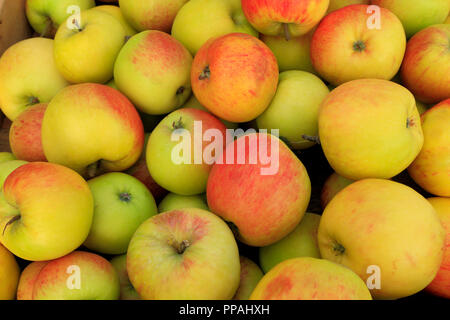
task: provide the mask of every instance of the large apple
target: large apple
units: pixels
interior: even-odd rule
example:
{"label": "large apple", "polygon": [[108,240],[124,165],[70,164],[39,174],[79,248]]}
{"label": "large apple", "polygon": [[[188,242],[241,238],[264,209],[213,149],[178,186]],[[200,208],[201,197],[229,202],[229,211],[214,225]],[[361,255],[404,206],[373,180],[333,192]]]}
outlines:
{"label": "large apple", "polygon": [[427,200],[429,201],[436,211],[441,221],[446,232],[446,243],[443,260],[441,264],[440,268],[436,276],[432,282],[427,286],[426,291],[438,296],[444,297],[450,300],[450,198],[431,198]]}
{"label": "large apple", "polygon": [[448,99],[433,107],[423,114],[422,119],[422,124],[424,135],[424,145],[420,153],[408,169],[409,174],[414,180],[418,184],[427,191],[435,195],[445,197],[450,197],[450,133],[449,129],[450,117],[450,99]]}
{"label": "large apple", "polygon": [[131,283],[128,277],[128,273],[126,267],[127,262],[127,258],[126,254],[114,257],[110,262],[116,271],[119,277],[120,287],[120,300],[140,300],[139,295]]}
{"label": "large apple", "polygon": [[[162,120],[150,135],[146,151],[146,158],[149,172],[155,181],[165,189],[181,195],[192,195],[204,193],[211,168],[214,162],[214,158],[225,147],[226,127],[222,122],[206,111],[189,108],[182,108],[171,113]],[[215,138],[220,140],[218,150],[208,148],[214,144],[203,139],[206,132],[212,130],[220,136]]]}
{"label": "large apple", "polygon": [[317,235],[320,219],[320,215],[309,213],[305,213],[304,217],[292,232],[279,241],[271,245],[259,248],[259,259],[261,267],[266,274],[268,272],[274,267],[281,262],[292,258],[303,257],[307,257],[320,258],[320,254],[318,246]]}
{"label": "large apple", "polygon": [[170,193],[158,204],[158,211],[161,212],[172,211],[170,210],[189,208],[197,208],[205,210],[209,210],[207,203],[206,196],[205,194],[188,196],[179,195],[174,193]]}
{"label": "large apple", "polygon": [[37,279],[41,270],[48,264],[48,261],[38,261],[29,263],[20,275],[19,283],[17,289],[17,300],[33,300],[33,291],[35,282]]}
{"label": "large apple", "polygon": [[240,259],[240,271],[241,269],[240,278],[240,283],[238,289],[234,295],[233,300],[248,300],[251,294],[263,276],[263,272],[261,270],[258,265],[251,260],[245,257],[241,256]]}
{"label": "large apple", "polygon": [[419,115],[414,97],[407,89],[395,83],[389,81],[376,79],[362,79],[352,81],[342,85],[332,91],[324,101],[319,111],[319,134],[322,147],[329,163],[338,174],[348,179],[356,180],[366,178],[391,178],[406,169],[418,155],[423,145],[423,135]]}
{"label": "large apple", "polygon": [[163,32],[155,30],[141,32],[129,39],[121,51],[114,66],[114,79],[117,86],[142,112],[156,115],[168,113],[182,106],[191,94],[190,75],[192,57],[188,50],[174,38]]}
{"label": "large apple", "polygon": [[242,8],[245,15],[254,28],[263,34],[273,36],[284,35],[288,41],[291,36],[298,36],[308,33],[320,21],[325,14],[329,4],[329,0],[242,0]]}
{"label": "large apple", "polygon": [[287,260],[277,265],[263,277],[251,295],[250,300],[372,300],[371,295],[365,283],[352,271],[344,267],[329,261],[325,260],[308,257],[301,257]]}
{"label": "large apple", "polygon": [[13,254],[0,244],[0,300],[12,300],[16,298],[16,292],[19,280],[20,269],[15,258]]}
{"label": "large apple", "polygon": [[41,135],[42,121],[47,107],[47,103],[43,103],[31,106],[24,110],[11,124],[9,134],[9,140],[11,149],[13,153],[17,158],[17,159],[29,161],[47,161],[43,149]]}
{"label": "large apple", "polygon": [[424,289],[433,279],[439,269],[443,256],[445,233],[438,216],[429,202],[418,193],[411,188],[396,182],[380,179],[365,179],[353,183],[337,194],[328,205],[323,213],[319,227],[318,236],[320,252],[323,258],[342,264],[357,273],[362,279],[375,286],[370,289],[373,297],[379,299],[396,299],[412,295]]}
{"label": "large apple", "polygon": [[10,174],[16,169],[21,166],[28,163],[27,161],[21,160],[9,160],[11,161],[7,161],[0,163],[0,189],[2,189],[5,181]]}
{"label": "large apple", "polygon": [[337,10],[349,5],[358,4],[366,4],[366,5],[370,4],[370,0],[330,0],[330,3],[328,8],[327,13],[330,13]]}
{"label": "large apple", "polygon": [[124,29],[126,37],[130,37],[136,34],[136,30],[132,27],[130,25],[125,19],[120,8],[114,5],[101,5],[93,8],[95,10],[97,10],[105,12],[111,15],[117,19],[121,24]]}
{"label": "large apple", "polygon": [[144,141],[144,134],[142,122],[137,111],[127,98],[118,91],[107,86],[98,84],[87,83],[67,87],[60,91],[47,107],[42,124],[42,142],[45,155],[49,162],[58,163],[73,169],[85,176],[92,177],[106,171],[121,171],[127,169],[137,161],[143,149]]}
{"label": "large apple", "polygon": [[450,98],[450,54],[448,47],[450,44],[450,24],[442,24],[429,27],[415,34],[408,42],[401,70],[401,75],[404,85],[421,101],[425,103],[437,103],[443,100]]}
{"label": "large apple", "polygon": [[18,42],[7,49],[0,58],[0,106],[4,114],[12,121],[22,112],[28,107],[36,104],[49,102],[59,90],[68,85],[68,83],[60,74],[56,68],[53,55],[54,45],[54,41],[49,39],[39,38],[32,38]]}
{"label": "large apple", "polygon": [[[372,78],[389,80],[393,78],[400,68],[406,47],[406,36],[400,20],[391,12],[384,8],[380,8],[379,17],[370,13],[368,5],[353,5],[342,8],[327,15],[321,22],[314,33],[311,43],[311,55],[313,67],[323,78],[335,86],[355,79]],[[378,18],[381,23],[377,26]]]}
{"label": "large apple", "polygon": [[[292,231],[302,219],[310,199],[311,187],[310,180],[306,170],[302,163],[288,147],[275,136],[261,133],[253,133],[238,138],[226,147],[222,160],[214,165],[209,176],[207,188],[207,197],[209,208],[215,213],[232,224],[237,237],[241,241],[252,246],[267,246],[280,240]],[[262,155],[267,152],[268,159]]]}
{"label": "large apple", "polygon": [[450,10],[450,1],[446,0],[413,0],[415,1],[407,0],[371,0],[371,4],[386,8],[395,14],[401,21],[405,29],[408,38],[412,36],[423,29],[432,25],[443,23],[449,14]]}
{"label": "large apple", "polygon": [[246,33],[257,37],[258,33],[250,24],[246,19],[242,9],[240,0],[190,0],[179,11],[174,21],[172,29],[172,35],[178,40],[194,55],[201,47],[205,43],[211,38],[216,38],[231,33]]}
{"label": "large apple", "polygon": [[68,168],[55,164],[40,162],[33,162],[21,166],[12,172],[5,181],[0,198],[0,242],[15,255],[23,259],[34,261],[39,261],[55,259],[67,254],[74,250],[82,244],[88,235],[92,222],[94,208],[92,195],[86,182],[80,175]]}
{"label": "large apple", "polygon": [[336,194],[349,185],[355,181],[341,176],[335,172],[328,177],[323,186],[321,192],[321,205],[322,209],[325,209],[328,203],[333,199]]}
{"label": "large apple", "polygon": [[127,268],[130,280],[142,299],[150,299],[155,300],[190,299],[213,300],[218,299],[227,300],[233,297],[239,285],[240,279],[240,266],[238,248],[232,232],[223,220],[208,211],[190,208],[166,212],[155,216],[147,220],[138,228],[129,245],[127,256]]}
{"label": "large apple", "polygon": [[320,78],[308,72],[294,70],[280,73],[277,91],[269,106],[256,120],[257,125],[259,129],[279,129],[280,136],[283,137],[290,147],[294,149],[307,149],[316,143],[305,140],[304,136],[318,136],[318,117],[320,105],[329,93],[329,90]]}
{"label": "large apple", "polygon": [[36,32],[40,34],[41,36],[54,37],[55,34],[59,26],[70,16],[95,6],[95,0],[26,0],[26,15],[30,24]]}
{"label": "large apple", "polygon": [[138,31],[151,30],[158,30],[166,32],[170,32],[175,17],[180,9],[188,0],[163,0],[165,1],[157,0],[119,0],[119,5],[123,14],[129,23]]}
{"label": "large apple", "polygon": [[82,11],[79,17],[74,17],[71,24],[62,24],[59,28],[55,36],[55,42],[54,55],[56,65],[59,71],[65,79],[72,83],[82,83],[87,82],[104,83],[110,80],[113,76],[114,63],[120,50],[126,41],[126,35],[125,30],[120,22],[110,14],[99,10],[90,10]]}
{"label": "large apple", "polygon": [[194,59],[191,74],[192,87],[195,95],[201,104],[218,117],[233,122],[246,122],[254,119],[262,113],[268,106],[276,91],[278,79],[278,66],[275,56],[263,42],[251,35],[240,33],[233,33],[207,41],[198,52]]}

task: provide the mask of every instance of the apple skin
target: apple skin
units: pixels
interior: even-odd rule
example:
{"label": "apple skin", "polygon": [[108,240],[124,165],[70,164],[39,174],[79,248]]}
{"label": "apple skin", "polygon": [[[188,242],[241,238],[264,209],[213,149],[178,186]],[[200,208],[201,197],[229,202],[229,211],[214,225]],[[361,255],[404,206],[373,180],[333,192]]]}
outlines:
{"label": "apple skin", "polygon": [[119,0],[119,5],[122,12],[126,19],[131,25],[135,29],[138,31],[151,30],[158,30],[170,33],[171,28],[176,15],[180,9],[188,0],[166,0],[162,1],[158,0]]}
{"label": "apple skin", "polygon": [[414,97],[407,89],[390,81],[375,79],[361,79],[346,83],[333,90],[323,102],[319,111],[319,134],[322,148],[329,163],[338,174],[348,179],[357,180],[365,178],[379,178],[388,179],[398,174],[407,168],[420,152],[424,140],[419,115]]}
{"label": "apple skin", "polygon": [[274,267],[281,262],[292,258],[305,257],[320,258],[320,252],[318,246],[317,235],[320,219],[320,215],[309,213],[305,213],[304,217],[292,232],[279,241],[271,245],[259,248],[259,259],[262,270],[266,273],[270,271]]}
{"label": "apple skin", "polygon": [[0,244],[0,266],[1,264],[0,273],[0,300],[12,300],[16,298],[16,290],[18,285],[20,273],[20,269],[15,258],[13,254]]}
{"label": "apple skin", "polygon": [[70,6],[74,5],[79,7],[81,11],[91,8],[95,6],[95,0],[26,0],[26,15],[30,24],[35,31],[43,36],[53,38],[58,28],[72,14],[67,12]]}
{"label": "apple skin", "polygon": [[0,58],[0,94],[1,108],[4,114],[13,122],[28,106],[36,104],[49,102],[59,90],[63,88],[69,84],[60,74],[56,67],[53,56],[54,44],[53,40],[41,38],[31,38],[19,42],[13,45],[6,50]]}
{"label": "apple skin", "polygon": [[[265,246],[275,243],[294,230],[303,217],[310,199],[311,191],[311,183],[307,172],[302,163],[288,147],[280,140],[274,136],[260,133],[254,133],[240,137],[226,147],[224,155],[234,151],[234,160],[232,164],[224,159],[221,164],[216,162],[211,171],[207,186],[207,195],[208,205],[211,211],[233,224],[238,240],[250,246]],[[267,142],[267,149],[271,151],[274,143],[278,143],[278,171],[271,175],[263,175],[261,169],[269,167],[258,159],[254,165],[247,160],[245,164],[238,163],[238,144],[245,143],[245,159],[249,159],[250,155],[258,153],[258,146],[265,138]]]}
{"label": "apple skin", "polygon": [[240,282],[239,287],[234,296],[232,300],[249,300],[251,294],[258,283],[262,278],[264,274],[256,263],[246,257],[240,256],[240,271],[241,269],[240,278]]}
{"label": "apple skin", "polygon": [[[34,283],[33,290],[33,300],[118,300],[120,293],[119,277],[110,262],[101,256],[92,253],[81,251],[74,251],[66,256],[50,261],[41,269]],[[69,277],[74,274],[68,271],[74,266],[79,267],[80,283],[80,289],[71,289],[68,285]]]}
{"label": "apple skin", "polygon": [[112,265],[116,271],[119,277],[120,287],[120,300],[140,300],[140,296],[130,282],[128,277],[128,273],[126,267],[127,262],[127,258],[126,254],[117,256],[110,260]]}
{"label": "apple skin", "polygon": [[158,213],[155,201],[149,190],[137,179],[124,173],[118,172],[112,172],[97,177],[88,181],[88,184],[94,199],[94,215],[90,232],[84,244],[87,248],[103,254],[121,254],[126,253],[131,238],[140,224],[152,216]]}
{"label": "apple skin", "polygon": [[406,46],[406,38],[404,29],[399,19],[387,9],[380,8],[381,30],[366,27],[372,14],[367,13],[369,5],[351,5],[330,13],[321,21],[314,33],[311,43],[311,56],[313,67],[322,77],[334,86],[356,79],[372,78],[388,80],[392,79],[400,69]]}
{"label": "apple skin", "polygon": [[117,86],[135,105],[142,112],[154,115],[166,114],[182,106],[191,94],[190,76],[192,57],[188,50],[178,41],[166,33],[155,30],[140,32],[128,40],[118,56],[114,68],[114,79]]}
{"label": "apple skin", "polygon": [[79,29],[68,28],[67,24],[62,24],[59,28],[55,36],[54,58],[57,67],[59,71],[66,80],[72,83],[85,83],[89,82],[100,83],[104,83],[110,80],[113,76],[114,64],[118,54],[125,42],[126,38],[125,30],[120,22],[110,14],[99,10],[91,10],[82,11],[80,15]]}
{"label": "apple skin", "polygon": [[199,102],[211,112],[220,118],[232,122],[245,122],[253,120],[267,108],[276,91],[278,80],[278,66],[275,56],[263,42],[251,35],[240,33],[233,33],[221,37],[209,40],[203,45],[194,58],[191,74],[191,82],[194,93]]}
{"label": "apple skin", "polygon": [[398,299],[412,295],[424,289],[433,279],[439,269],[443,256],[445,233],[438,216],[436,212],[429,202],[418,193],[409,187],[393,181],[380,179],[365,179],[353,183],[337,194],[328,205],[323,213],[319,227],[318,236],[320,251],[322,258],[337,262],[351,269],[366,282],[372,273],[368,272],[368,266],[379,266],[381,285],[380,289],[371,289],[372,296],[377,299]]}
{"label": "apple skin", "polygon": [[196,54],[203,44],[207,42],[210,38],[216,38],[231,33],[246,33],[256,37],[258,36],[258,32],[254,29],[246,19],[242,9],[240,0],[190,0],[179,11],[174,21],[172,29],[172,36],[178,40],[194,55]]}
{"label": "apple skin", "polygon": [[281,73],[279,77],[279,83],[276,93],[268,108],[255,120],[259,129],[279,129],[279,135],[287,141],[289,146],[294,149],[306,149],[316,144],[304,139],[302,135],[314,136],[318,136],[318,121],[319,107],[330,91],[320,78],[310,73],[303,71],[292,70]]}
{"label": "apple skin", "polygon": [[4,231],[0,236],[0,242],[15,255],[23,259],[33,261],[39,261],[55,259],[72,252],[82,244],[88,235],[92,222],[94,208],[92,195],[86,182],[81,176],[72,170],[60,165],[43,162],[33,162],[21,166],[12,172],[7,178],[3,186],[3,191],[0,196],[0,229]]}
{"label": "apple skin", "polygon": [[427,286],[426,291],[438,296],[450,299],[450,198],[429,198],[428,200],[436,211],[439,217],[446,232],[446,243],[444,251],[444,256],[439,270],[436,276],[432,282]]}
{"label": "apple skin", "polygon": [[2,189],[5,181],[10,174],[16,169],[21,166],[28,163],[27,161],[19,160],[9,160],[11,161],[7,161],[0,163],[0,189]]}
{"label": "apple skin", "polygon": [[349,185],[354,182],[354,180],[346,179],[335,172],[330,175],[324,184],[321,193],[321,205],[322,209],[325,209],[329,202],[333,199],[336,194]]}
{"label": "apple skin", "polygon": [[364,4],[366,5],[370,4],[370,0],[330,0],[330,3],[327,12],[327,14],[347,6],[349,5],[358,4]]}
{"label": "apple skin", "polygon": [[118,7],[114,5],[101,5],[94,7],[93,10],[97,10],[108,13],[109,14],[116,18],[121,24],[124,29],[126,37],[130,37],[136,34],[137,32],[134,28],[130,26],[128,22],[125,19],[119,7]]}
{"label": "apple skin", "polygon": [[4,162],[10,161],[13,160],[17,160],[17,158],[10,152],[0,152],[0,164]]}
{"label": "apple skin", "polygon": [[449,170],[450,152],[450,133],[448,129],[450,118],[450,98],[429,109],[429,110],[422,115],[422,124],[424,135],[424,145],[419,154],[407,170],[409,174],[417,184],[427,191],[435,195],[445,197],[450,197],[450,174]]}
{"label": "apple skin", "polygon": [[199,195],[187,196],[179,195],[174,193],[169,193],[158,205],[158,212],[164,212],[178,209],[191,208],[197,208],[209,211],[209,207],[207,205],[206,195],[204,194]]}
{"label": "apple skin", "polygon": [[308,257],[302,257],[287,260],[282,262],[276,266],[263,277],[251,295],[250,300],[372,300],[371,295],[365,283],[352,271],[338,264],[325,260]]}
{"label": "apple skin", "polygon": [[404,85],[421,101],[425,103],[432,104],[437,103],[450,97],[450,54],[447,49],[450,44],[450,25],[446,24],[442,24],[429,27],[415,34],[408,42],[401,70],[401,75]]}
{"label": "apple skin", "polygon": [[[138,159],[143,149],[144,141],[144,132],[142,122],[137,111],[127,98],[118,91],[107,86],[98,84],[87,83],[67,87],[60,91],[47,107],[42,125],[42,142],[45,155],[49,162],[58,163],[73,169],[84,176],[91,177],[105,172],[116,171],[122,171],[132,166]],[[83,131],[79,131],[81,124]]]}
{"label": "apple skin", "polygon": [[[213,164],[206,163],[202,157],[202,163],[196,164],[194,160],[194,140],[200,137],[194,137],[194,121],[201,121],[202,125],[202,137],[205,132],[210,129],[215,129],[219,130],[224,138],[226,137],[226,127],[222,122],[206,111],[190,108],[182,108],[171,113],[162,120],[150,135],[146,151],[146,157],[148,169],[151,175],[156,182],[165,189],[171,192],[182,195],[193,195],[205,193],[208,177]],[[182,142],[172,140],[172,134],[179,127],[189,131],[191,138],[191,163],[184,163],[178,164],[172,160],[172,155],[174,148]],[[203,151],[211,143],[207,141],[203,141],[202,146]]]}
{"label": "apple skin", "polygon": [[307,33],[320,21],[325,14],[329,4],[329,0],[242,0],[242,8],[245,15],[254,28],[263,34],[275,36],[285,34],[284,28],[287,27],[289,35],[287,39],[291,36],[297,37]]}
{"label": "apple skin", "polygon": [[40,161],[44,162],[47,161],[43,150],[41,136],[41,130],[43,117],[48,104],[46,102],[28,107],[12,122],[9,133],[9,139],[11,150],[17,159],[28,161]]}
{"label": "apple skin", "polygon": [[240,279],[240,267],[238,247],[233,234],[224,221],[212,213],[200,209],[190,208],[188,209],[174,210],[157,215],[144,222],[137,230],[130,243],[127,255],[127,268],[130,280],[143,300],[228,300],[233,297],[239,285]]}
{"label": "apple skin", "polygon": [[449,14],[450,10],[450,2],[447,0],[417,0],[413,1],[407,0],[371,0],[371,4],[386,8],[395,14],[401,21],[405,29],[407,37],[409,38],[418,32],[432,25],[444,23],[445,20]]}
{"label": "apple skin", "polygon": [[29,263],[27,266],[21,273],[17,290],[17,300],[33,300],[33,293],[34,285],[42,269],[47,265],[49,261],[37,261]]}

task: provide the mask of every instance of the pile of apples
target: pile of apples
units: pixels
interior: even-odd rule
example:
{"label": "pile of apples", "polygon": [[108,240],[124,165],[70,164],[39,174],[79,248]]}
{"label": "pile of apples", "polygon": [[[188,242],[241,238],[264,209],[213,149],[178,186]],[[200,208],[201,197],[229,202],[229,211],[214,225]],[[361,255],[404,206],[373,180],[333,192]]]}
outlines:
{"label": "pile of apples", "polygon": [[[11,123],[9,137],[11,152],[0,153],[0,299],[335,299],[340,300],[399,299],[424,291],[450,299],[450,34],[450,0],[120,0],[107,5],[93,0],[26,0],[26,14],[36,36],[14,44],[0,57],[0,108]],[[308,148],[318,148],[335,172],[321,186],[299,159]],[[182,152],[187,162],[173,161],[183,137],[173,138],[181,130],[193,139]],[[319,187],[323,212],[310,212],[311,193]],[[211,145],[232,130],[245,132],[214,149]],[[257,249],[259,261],[242,256],[244,247]],[[271,148],[271,160],[261,158],[261,143]],[[417,185],[396,179],[401,173],[409,175]],[[231,153],[236,161],[221,161]],[[212,156],[213,161],[203,161],[202,154]]]}

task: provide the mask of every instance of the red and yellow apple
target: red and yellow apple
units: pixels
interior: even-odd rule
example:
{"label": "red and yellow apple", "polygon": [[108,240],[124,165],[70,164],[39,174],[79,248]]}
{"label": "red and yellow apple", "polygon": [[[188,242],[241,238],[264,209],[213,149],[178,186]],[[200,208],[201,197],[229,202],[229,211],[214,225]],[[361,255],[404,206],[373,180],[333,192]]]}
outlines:
{"label": "red and yellow apple", "polygon": [[240,278],[240,282],[239,287],[234,296],[232,300],[248,300],[251,294],[256,286],[263,276],[263,272],[261,270],[258,265],[251,260],[245,257],[240,256],[240,271],[241,269]]}
{"label": "red and yellow apple", "polygon": [[321,195],[321,205],[322,209],[325,209],[328,203],[333,199],[336,194],[349,185],[354,182],[354,180],[346,179],[335,172],[330,175],[324,184],[322,188]]}
{"label": "red and yellow apple", "polygon": [[17,292],[17,300],[33,300],[33,293],[34,285],[43,267],[47,265],[49,261],[35,261],[37,262],[32,262],[26,266],[26,268],[21,272]]}
{"label": "red and yellow apple", "polygon": [[16,292],[19,281],[20,269],[15,258],[13,254],[0,244],[0,300],[12,300],[16,298]]}

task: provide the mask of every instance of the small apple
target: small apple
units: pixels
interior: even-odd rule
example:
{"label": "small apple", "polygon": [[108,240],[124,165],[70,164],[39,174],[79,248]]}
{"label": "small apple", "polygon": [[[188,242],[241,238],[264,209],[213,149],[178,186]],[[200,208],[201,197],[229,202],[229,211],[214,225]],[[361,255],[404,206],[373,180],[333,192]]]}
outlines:
{"label": "small apple", "polygon": [[327,14],[347,6],[349,5],[358,4],[366,4],[366,5],[370,4],[370,0],[330,0],[330,3],[327,12]]}
{"label": "small apple", "polygon": [[325,209],[328,203],[333,199],[336,194],[349,185],[355,181],[341,176],[335,172],[330,175],[324,184],[321,193],[321,205],[322,209]]}
{"label": "small apple", "polygon": [[16,292],[19,280],[20,270],[19,266],[13,254],[0,244],[0,300],[12,300],[16,298]]}
{"label": "small apple", "polygon": [[68,168],[55,164],[43,162],[33,162],[21,166],[15,170],[7,177],[0,197],[0,242],[15,255],[25,260],[40,261],[58,258],[71,252],[80,246],[87,237],[91,226],[94,209],[92,195],[86,182],[80,175]]}
{"label": "small apple", "polygon": [[161,300],[185,299],[194,300],[227,300],[233,297],[239,285],[240,279],[240,265],[238,248],[233,234],[224,221],[212,213],[201,209],[190,208],[171,211],[159,214],[147,220],[138,228],[129,245],[127,256],[127,268],[130,280],[142,299]]}
{"label": "small apple", "polygon": [[245,257],[240,256],[240,271],[241,269],[240,278],[240,282],[239,287],[234,296],[232,300],[248,300],[251,294],[256,286],[263,277],[263,273],[257,264],[251,260]]}
{"label": "small apple", "polygon": [[205,210],[209,210],[207,203],[206,196],[205,194],[198,195],[188,196],[179,195],[174,193],[170,193],[158,204],[158,211],[161,212],[172,211],[170,210],[189,208],[197,208]]}
{"label": "small apple", "polygon": [[93,10],[97,10],[105,12],[111,15],[117,19],[121,24],[124,29],[126,37],[130,37],[136,34],[137,33],[135,29],[133,29],[125,19],[119,7],[112,5],[101,5],[93,8]]}
{"label": "small apple", "polygon": [[48,264],[48,261],[38,261],[29,263],[20,275],[19,282],[17,289],[17,300],[33,300],[33,291],[35,282],[40,272],[44,266]]}
{"label": "small apple", "polygon": [[7,161],[0,163],[0,191],[3,187],[3,185],[8,176],[16,169],[21,166],[28,163],[27,161],[19,160],[9,160],[11,161]]}
{"label": "small apple", "polygon": [[126,254],[117,256],[110,261],[115,270],[119,277],[120,287],[120,300],[140,300],[139,295],[131,283],[128,277],[128,273],[126,268],[127,258]]}
{"label": "small apple", "polygon": [[1,163],[13,160],[17,160],[17,158],[10,152],[0,152],[0,163]]}

